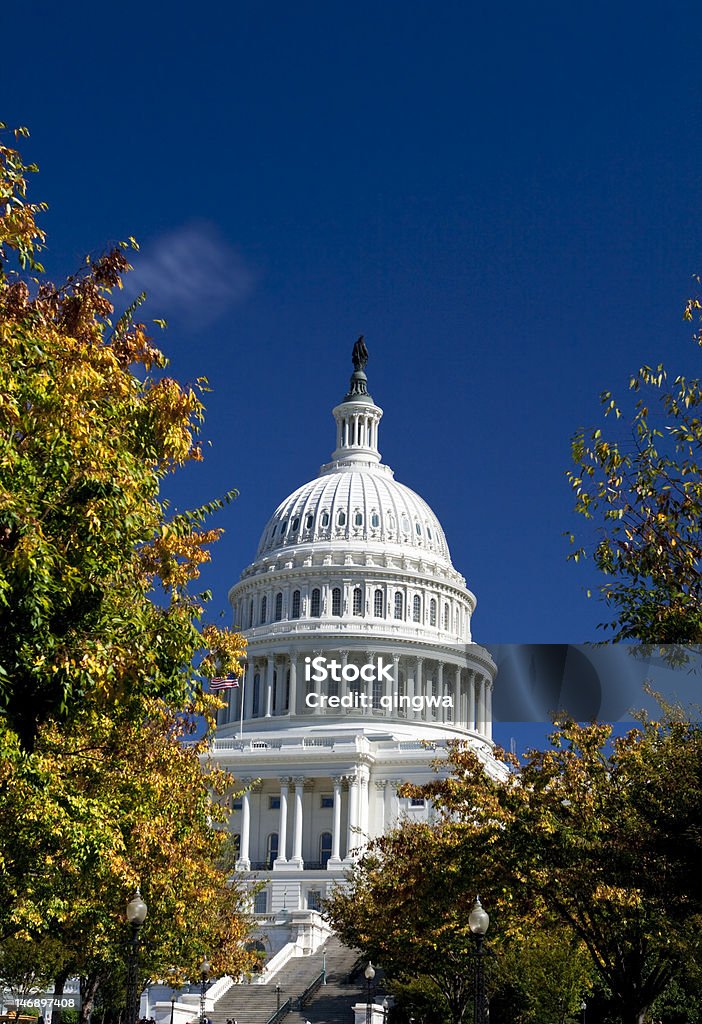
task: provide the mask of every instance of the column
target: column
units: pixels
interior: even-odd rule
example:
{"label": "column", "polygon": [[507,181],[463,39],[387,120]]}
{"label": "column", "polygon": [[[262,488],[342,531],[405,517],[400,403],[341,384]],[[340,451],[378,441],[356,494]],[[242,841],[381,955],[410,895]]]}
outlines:
{"label": "column", "polygon": [[[251,866],[249,849],[250,843],[250,792],[246,789],[242,796],[242,823],[240,845],[239,858],[236,864],[237,870],[250,870]],[[243,778],[241,783],[248,784],[251,780],[247,778]]]}
{"label": "column", "polygon": [[479,733],[483,734],[485,730],[484,713],[484,680],[481,676],[476,678],[476,696],[475,700],[476,706],[476,729]]}
{"label": "column", "polygon": [[240,688],[236,692],[237,696],[234,705],[234,720],[238,720],[242,717],[241,713],[242,709],[242,704],[246,699],[253,684],[253,666],[251,662],[247,660],[243,677],[240,680]]}
{"label": "column", "polygon": [[400,813],[400,805],[399,798],[397,793],[398,787],[402,784],[402,780],[394,779],[388,782],[391,793],[391,807],[390,820],[388,824],[392,826],[396,825],[399,819]]}
{"label": "column", "polygon": [[[416,668],[414,686],[414,690],[415,696],[424,696],[423,665],[424,658],[416,658]],[[420,711],[413,711],[412,716],[413,718],[421,720],[424,716],[425,708],[425,703]]]}
{"label": "column", "polygon": [[288,865],[302,869],[304,866],[302,855],[302,835],[303,813],[303,799],[304,777],[297,777],[293,779],[295,787],[294,794],[294,816],[293,853]]}
{"label": "column", "polygon": [[475,730],[476,726],[476,693],[475,689],[476,683],[476,673],[473,671],[469,671],[468,674],[467,684],[468,702],[467,725],[468,729]]}
{"label": "column", "polygon": [[247,680],[245,699],[244,719],[251,719],[253,710],[254,684],[254,677],[256,673],[256,666],[255,661],[252,660],[250,664],[250,676]]}
{"label": "column", "polygon": [[381,712],[393,718],[397,713],[394,707],[394,695],[399,693],[399,681],[400,677],[399,668],[399,655],[393,655],[393,675],[394,683],[392,688],[388,688],[384,691],[384,695],[390,698],[390,706],[388,710],[381,709]]}
{"label": "column", "polygon": [[333,801],[333,819],[332,842],[332,852],[331,857],[328,863],[328,867],[332,866],[336,866],[340,863],[341,801],[341,795],[342,777],[337,776],[332,778],[334,788]]}
{"label": "column", "polygon": [[286,864],[287,832],[287,823],[289,780],[286,776],[281,778],[280,799],[279,836],[278,855],[273,867]]}
{"label": "column", "polygon": [[347,833],[346,856],[347,860],[352,858],[352,852],[359,843],[359,838],[357,834],[358,812],[359,784],[356,774],[348,776],[349,786],[348,817]]}
{"label": "column", "polygon": [[275,659],[270,654],[267,658],[267,663],[265,683],[265,697],[264,701],[265,713],[265,718],[272,717],[273,678]]}
{"label": "column", "polygon": [[297,654],[290,653],[290,682],[288,712],[291,716],[297,714],[297,676],[298,658]]}
{"label": "column", "polygon": [[339,697],[345,696],[349,690],[349,684],[344,678],[344,670],[348,663],[349,650],[344,649],[339,652],[341,654],[342,674],[342,678],[338,685],[338,693]]}
{"label": "column", "polygon": [[375,827],[373,831],[374,837],[384,834],[385,828],[385,808],[387,780],[375,780],[377,814],[375,821]]}
{"label": "column", "polygon": [[358,768],[359,786],[359,800],[358,804],[359,814],[359,826],[360,830],[359,841],[359,845],[364,848],[367,844],[369,832],[369,777],[370,773],[367,766],[363,765]]}
{"label": "column", "polygon": [[446,710],[443,706],[443,698],[445,693],[444,686],[443,670],[444,668],[443,662],[439,662],[437,668],[437,695],[441,703],[437,709],[437,721],[444,723],[446,718],[445,712]]}
{"label": "column", "polygon": [[485,716],[485,732],[488,739],[492,739],[492,699],[493,685],[491,681],[486,681],[486,686],[485,701],[486,705]]}
{"label": "column", "polygon": [[452,716],[452,720],[455,725],[461,724],[466,720],[461,716],[460,701],[460,687],[461,671],[459,666],[455,666],[454,677],[452,685],[452,697],[453,701]]}

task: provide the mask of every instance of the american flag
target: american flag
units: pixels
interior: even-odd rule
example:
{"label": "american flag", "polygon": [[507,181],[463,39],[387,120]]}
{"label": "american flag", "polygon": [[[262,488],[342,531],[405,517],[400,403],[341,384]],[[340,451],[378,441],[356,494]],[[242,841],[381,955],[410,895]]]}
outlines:
{"label": "american flag", "polygon": [[210,681],[210,689],[213,691],[239,687],[239,682],[237,678],[230,675],[231,676],[215,677]]}

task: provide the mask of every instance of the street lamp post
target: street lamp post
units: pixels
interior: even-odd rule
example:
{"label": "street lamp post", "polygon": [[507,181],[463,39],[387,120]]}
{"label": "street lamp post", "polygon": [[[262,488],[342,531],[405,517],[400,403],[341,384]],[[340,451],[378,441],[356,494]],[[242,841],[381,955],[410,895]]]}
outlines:
{"label": "street lamp post", "polygon": [[281,987],[278,982],[275,987],[277,1007],[275,1008],[280,1011],[281,997]]}
{"label": "street lamp post", "polygon": [[483,946],[484,938],[489,926],[489,916],[481,905],[479,897],[477,896],[469,917],[469,926],[476,943],[475,970],[474,1015],[474,1024],[486,1024],[486,1001],[484,967],[484,951]]}
{"label": "street lamp post", "polygon": [[200,966],[201,978],[200,1007],[200,1018],[201,1024],[204,1024],[206,1017],[205,1013],[207,984],[208,978],[212,967],[205,956]]}
{"label": "street lamp post", "polygon": [[371,998],[371,985],[376,973],[371,961],[369,961],[364,971],[364,975],[366,979],[367,987],[366,1016],[366,1024],[373,1024],[373,1014]]}
{"label": "street lamp post", "polygon": [[126,1024],[136,1024],[138,1013],[138,962],[139,936],[140,930],[146,918],[148,909],[137,886],[134,895],[127,905],[126,912],[126,917],[132,931],[129,949],[127,978],[126,1009]]}
{"label": "street lamp post", "polygon": [[382,1001],[383,1017],[383,1024],[387,1024],[387,1020],[389,1005],[389,1001],[386,995]]}

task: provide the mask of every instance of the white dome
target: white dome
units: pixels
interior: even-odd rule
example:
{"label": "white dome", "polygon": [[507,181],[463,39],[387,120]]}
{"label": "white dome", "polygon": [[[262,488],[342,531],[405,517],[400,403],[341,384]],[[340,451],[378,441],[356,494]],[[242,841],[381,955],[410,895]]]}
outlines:
{"label": "white dome", "polygon": [[412,549],[413,553],[430,552],[433,560],[440,559],[450,565],[450,556],[445,536],[437,518],[427,503],[411,489],[396,481],[388,467],[372,463],[365,465],[339,462],[323,468],[320,476],[301,486],[280,504],[264,529],[259,545],[257,557],[290,547],[300,549],[302,545],[328,541],[364,546],[376,544],[385,548]]}

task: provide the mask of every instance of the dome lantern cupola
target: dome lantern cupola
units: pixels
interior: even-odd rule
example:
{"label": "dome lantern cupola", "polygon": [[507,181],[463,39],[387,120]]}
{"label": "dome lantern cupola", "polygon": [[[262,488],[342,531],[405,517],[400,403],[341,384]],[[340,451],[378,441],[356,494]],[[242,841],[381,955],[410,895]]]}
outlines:
{"label": "dome lantern cupola", "polygon": [[375,404],[367,389],[367,380],[365,369],[368,359],[368,352],[362,335],[353,347],[352,358],[354,370],[350,380],[349,390],[342,403],[332,410],[337,426],[336,450],[332,453],[332,465],[340,463],[380,463],[381,457],[378,448],[378,426],[383,413],[382,409]]}

